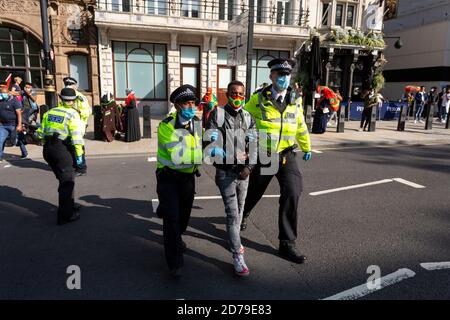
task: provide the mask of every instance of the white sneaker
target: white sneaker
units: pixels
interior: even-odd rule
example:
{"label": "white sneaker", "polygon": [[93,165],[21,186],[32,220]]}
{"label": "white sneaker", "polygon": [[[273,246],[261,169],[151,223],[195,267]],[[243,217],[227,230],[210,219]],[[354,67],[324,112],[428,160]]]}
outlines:
{"label": "white sneaker", "polygon": [[417,120],[414,120],[414,124],[417,124]]}
{"label": "white sneaker", "polygon": [[236,275],[241,276],[248,276],[249,274],[249,270],[244,260],[244,255],[242,254],[233,254],[233,261],[234,271]]}

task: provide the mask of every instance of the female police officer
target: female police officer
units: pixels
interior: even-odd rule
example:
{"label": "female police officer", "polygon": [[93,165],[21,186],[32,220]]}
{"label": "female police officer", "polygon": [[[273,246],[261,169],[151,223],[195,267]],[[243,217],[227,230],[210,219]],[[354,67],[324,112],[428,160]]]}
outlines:
{"label": "female police officer", "polygon": [[51,168],[59,182],[58,192],[59,194],[59,203],[57,215],[57,221],[59,225],[78,220],[80,216],[78,212],[79,207],[75,206],[73,193],[75,184],[74,179],[75,173],[73,155],[75,155],[76,163],[79,167],[82,163],[83,148],[84,144],[83,137],[85,125],[80,119],[79,113],[73,107],[77,98],[76,91],[71,88],[65,88],[61,90],[60,97],[62,101],[54,108],[44,114],[41,128],[38,129],[37,134],[44,141],[43,154],[44,158]]}
{"label": "female police officer", "polygon": [[183,85],[175,90],[170,97],[170,101],[175,104],[176,111],[161,122],[158,128],[157,176],[157,191],[159,202],[157,215],[163,218],[163,232],[165,253],[166,259],[171,275],[176,278],[180,277],[183,264],[183,251],[187,248],[181,237],[186,230],[189,220],[194,199],[195,185],[195,176],[198,172],[198,166],[202,161],[202,125],[200,120],[195,116],[197,96],[195,87],[188,85]]}

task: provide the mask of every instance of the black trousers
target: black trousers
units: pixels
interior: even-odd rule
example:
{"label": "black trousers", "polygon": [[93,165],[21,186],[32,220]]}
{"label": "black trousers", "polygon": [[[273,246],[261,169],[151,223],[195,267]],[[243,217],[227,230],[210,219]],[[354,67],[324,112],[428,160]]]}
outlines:
{"label": "black trousers", "polygon": [[366,129],[366,128],[369,124],[371,120],[372,112],[372,108],[364,108],[363,110],[361,119],[360,128],[362,128]]}
{"label": "black trousers", "polygon": [[[297,222],[298,218],[297,211],[300,197],[303,189],[302,176],[298,168],[296,161],[296,154],[290,151],[286,156],[286,163],[282,164],[281,155],[278,172],[275,175],[279,183],[280,188],[279,209],[279,234],[278,239],[282,242],[294,243],[297,237]],[[274,175],[261,175],[261,165],[258,164],[251,173],[250,178],[248,191],[244,209],[244,217],[248,217],[251,211],[262,197]]]}
{"label": "black trousers", "polygon": [[186,231],[190,217],[195,193],[195,178],[194,174],[190,174],[176,173],[172,171],[157,170],[157,192],[159,201],[159,205],[157,211],[157,215],[163,219],[163,232],[165,255],[167,264],[170,269],[183,267],[182,239],[181,236]]}
{"label": "black trousers", "polygon": [[58,192],[59,196],[58,211],[58,220],[68,220],[74,213],[74,188],[75,184],[74,179],[74,173],[72,151],[70,147],[65,145],[62,141],[56,139],[52,142],[46,142],[43,148],[43,156],[45,160],[50,166],[59,182]]}

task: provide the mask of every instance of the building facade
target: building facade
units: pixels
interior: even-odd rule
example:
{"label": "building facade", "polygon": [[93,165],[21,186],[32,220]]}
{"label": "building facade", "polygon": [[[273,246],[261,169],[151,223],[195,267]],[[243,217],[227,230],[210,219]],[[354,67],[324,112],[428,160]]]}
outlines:
{"label": "building facade", "polygon": [[[70,75],[78,80],[80,87],[80,91],[84,92],[92,104],[99,103],[99,89],[97,47],[97,32],[94,23],[94,2],[89,0],[80,0],[76,1],[49,1],[48,11],[52,54],[53,59],[56,90],[60,90],[63,86],[62,78]],[[32,82],[36,87],[39,104],[44,104],[43,79],[45,72],[42,59],[42,32],[39,0],[0,0],[0,79],[4,80],[8,75],[19,76],[25,81]]]}
{"label": "building facade", "polygon": [[433,86],[440,87],[450,84],[450,2],[446,0],[398,0],[398,7],[396,16],[384,22],[386,36],[400,37],[403,44],[402,48],[396,50],[393,45],[395,39],[389,40],[386,55],[388,62],[385,72],[386,82],[384,94],[392,99],[400,98],[406,85],[424,85],[429,88]]}

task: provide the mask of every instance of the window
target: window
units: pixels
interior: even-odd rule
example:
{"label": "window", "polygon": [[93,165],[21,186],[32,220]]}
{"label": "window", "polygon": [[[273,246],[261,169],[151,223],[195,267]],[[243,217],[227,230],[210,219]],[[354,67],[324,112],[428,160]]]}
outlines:
{"label": "window", "polygon": [[270,74],[270,68],[266,65],[269,61],[275,58],[289,58],[289,52],[287,51],[266,50],[262,49],[253,49],[252,66],[252,84],[251,91],[253,92],[264,83],[271,83],[269,78]]}
{"label": "window", "polygon": [[116,98],[121,99],[126,98],[125,88],[130,88],[134,90],[138,99],[149,100],[163,100],[167,99],[167,60],[166,45],[162,44],[123,42],[113,41],[114,68],[114,74],[115,94]]}
{"label": "window", "polygon": [[322,16],[321,25],[323,26],[327,26],[330,24],[329,20],[331,8],[331,3],[323,3],[322,10]]}
{"label": "window", "polygon": [[255,12],[256,16],[256,22],[258,23],[262,23],[263,19],[263,0],[257,0],[257,4]]}
{"label": "window", "polygon": [[277,19],[276,20],[276,24],[283,24],[287,25],[290,24],[290,15],[291,11],[290,6],[291,4],[289,0],[284,0],[286,1],[277,1],[277,11],[276,15]]}
{"label": "window", "polygon": [[234,16],[235,2],[234,0],[219,0],[219,20],[223,20],[227,19],[228,20],[232,20]]}
{"label": "window", "polygon": [[4,80],[11,72],[13,77],[20,76],[24,81],[32,82],[37,88],[42,88],[43,84],[43,77],[44,69],[42,65],[40,52],[42,48],[41,43],[31,35],[20,30],[6,27],[0,27],[0,79]]}
{"label": "window", "polygon": [[335,25],[340,26],[342,26],[343,19],[343,15],[344,5],[342,4],[337,4],[336,7],[335,21]]}
{"label": "window", "polygon": [[147,12],[148,14],[163,15],[167,15],[167,1],[163,0],[147,0]]}
{"label": "window", "polygon": [[226,94],[228,85],[231,81],[235,79],[235,74],[236,68],[227,65],[228,55],[227,48],[218,48],[217,51],[217,97],[219,105],[225,105],[227,102]]}
{"label": "window", "polygon": [[353,27],[354,25],[355,5],[348,5],[347,9],[346,24],[347,27]]}
{"label": "window", "polygon": [[[180,4],[182,4],[181,9],[182,16],[187,17],[193,17],[197,18],[199,17],[200,5],[200,0],[185,0]],[[162,1],[164,0],[159,0]]]}
{"label": "window", "polygon": [[199,87],[200,60],[200,48],[195,46],[180,46],[181,60],[180,68],[181,70],[181,84],[188,84],[193,86],[197,88]]}
{"label": "window", "polygon": [[111,7],[112,11],[118,11],[127,12],[131,12],[131,0],[111,0]]}
{"label": "window", "polygon": [[79,89],[88,91],[90,90],[88,72],[88,61],[87,56],[83,55],[70,55],[69,58],[69,68],[70,76],[77,80]]}

